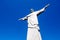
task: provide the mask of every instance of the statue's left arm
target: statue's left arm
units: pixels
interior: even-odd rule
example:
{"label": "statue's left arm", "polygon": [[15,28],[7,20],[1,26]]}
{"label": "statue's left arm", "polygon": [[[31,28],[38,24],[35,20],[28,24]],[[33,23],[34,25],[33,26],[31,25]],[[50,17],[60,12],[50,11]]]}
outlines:
{"label": "statue's left arm", "polygon": [[43,13],[50,4],[47,4],[46,6],[41,9],[37,11],[36,12],[37,16],[39,13],[40,15],[42,11]]}

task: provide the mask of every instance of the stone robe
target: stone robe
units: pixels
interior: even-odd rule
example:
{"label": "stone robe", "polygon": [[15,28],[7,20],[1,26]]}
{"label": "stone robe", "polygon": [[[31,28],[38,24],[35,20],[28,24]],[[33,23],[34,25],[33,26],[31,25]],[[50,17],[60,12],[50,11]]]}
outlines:
{"label": "stone robe", "polygon": [[36,11],[26,16],[28,16],[28,27],[27,36],[27,40],[42,40],[41,35],[39,30],[40,30],[39,26],[38,25],[38,20],[37,15],[45,10],[43,9],[45,8],[42,9],[38,11]]}

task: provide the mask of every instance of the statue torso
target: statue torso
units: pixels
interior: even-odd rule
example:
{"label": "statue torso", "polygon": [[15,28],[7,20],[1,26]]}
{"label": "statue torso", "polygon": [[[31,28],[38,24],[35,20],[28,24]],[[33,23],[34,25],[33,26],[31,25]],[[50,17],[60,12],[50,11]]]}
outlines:
{"label": "statue torso", "polygon": [[37,14],[34,12],[33,14],[32,12],[28,18],[28,27],[34,27],[35,24],[38,24]]}

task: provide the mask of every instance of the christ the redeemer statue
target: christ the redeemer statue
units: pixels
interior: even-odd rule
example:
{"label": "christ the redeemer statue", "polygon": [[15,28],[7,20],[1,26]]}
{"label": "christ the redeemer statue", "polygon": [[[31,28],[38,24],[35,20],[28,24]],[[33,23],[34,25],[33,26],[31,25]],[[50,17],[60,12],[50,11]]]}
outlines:
{"label": "christ the redeemer statue", "polygon": [[27,36],[27,40],[42,40],[41,35],[39,30],[40,30],[39,26],[38,23],[39,25],[38,21],[37,16],[43,12],[45,11],[45,9],[50,5],[48,4],[40,10],[36,11],[35,12],[32,8],[31,11],[32,12],[28,15],[18,20],[28,20],[28,27]]}

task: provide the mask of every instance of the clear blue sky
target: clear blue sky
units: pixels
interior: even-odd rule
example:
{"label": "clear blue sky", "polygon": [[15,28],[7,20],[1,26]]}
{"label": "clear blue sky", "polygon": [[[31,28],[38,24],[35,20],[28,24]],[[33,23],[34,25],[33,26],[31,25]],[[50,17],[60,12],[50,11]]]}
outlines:
{"label": "clear blue sky", "polygon": [[26,40],[27,28],[27,21],[18,21],[18,19],[25,16],[30,13],[30,8],[33,8],[35,11],[40,9],[44,7],[45,5],[49,3],[50,5],[46,10],[46,11],[39,16],[38,17],[40,30],[41,30],[42,39],[45,40],[60,40],[60,1],[58,0],[0,0],[0,40]]}

